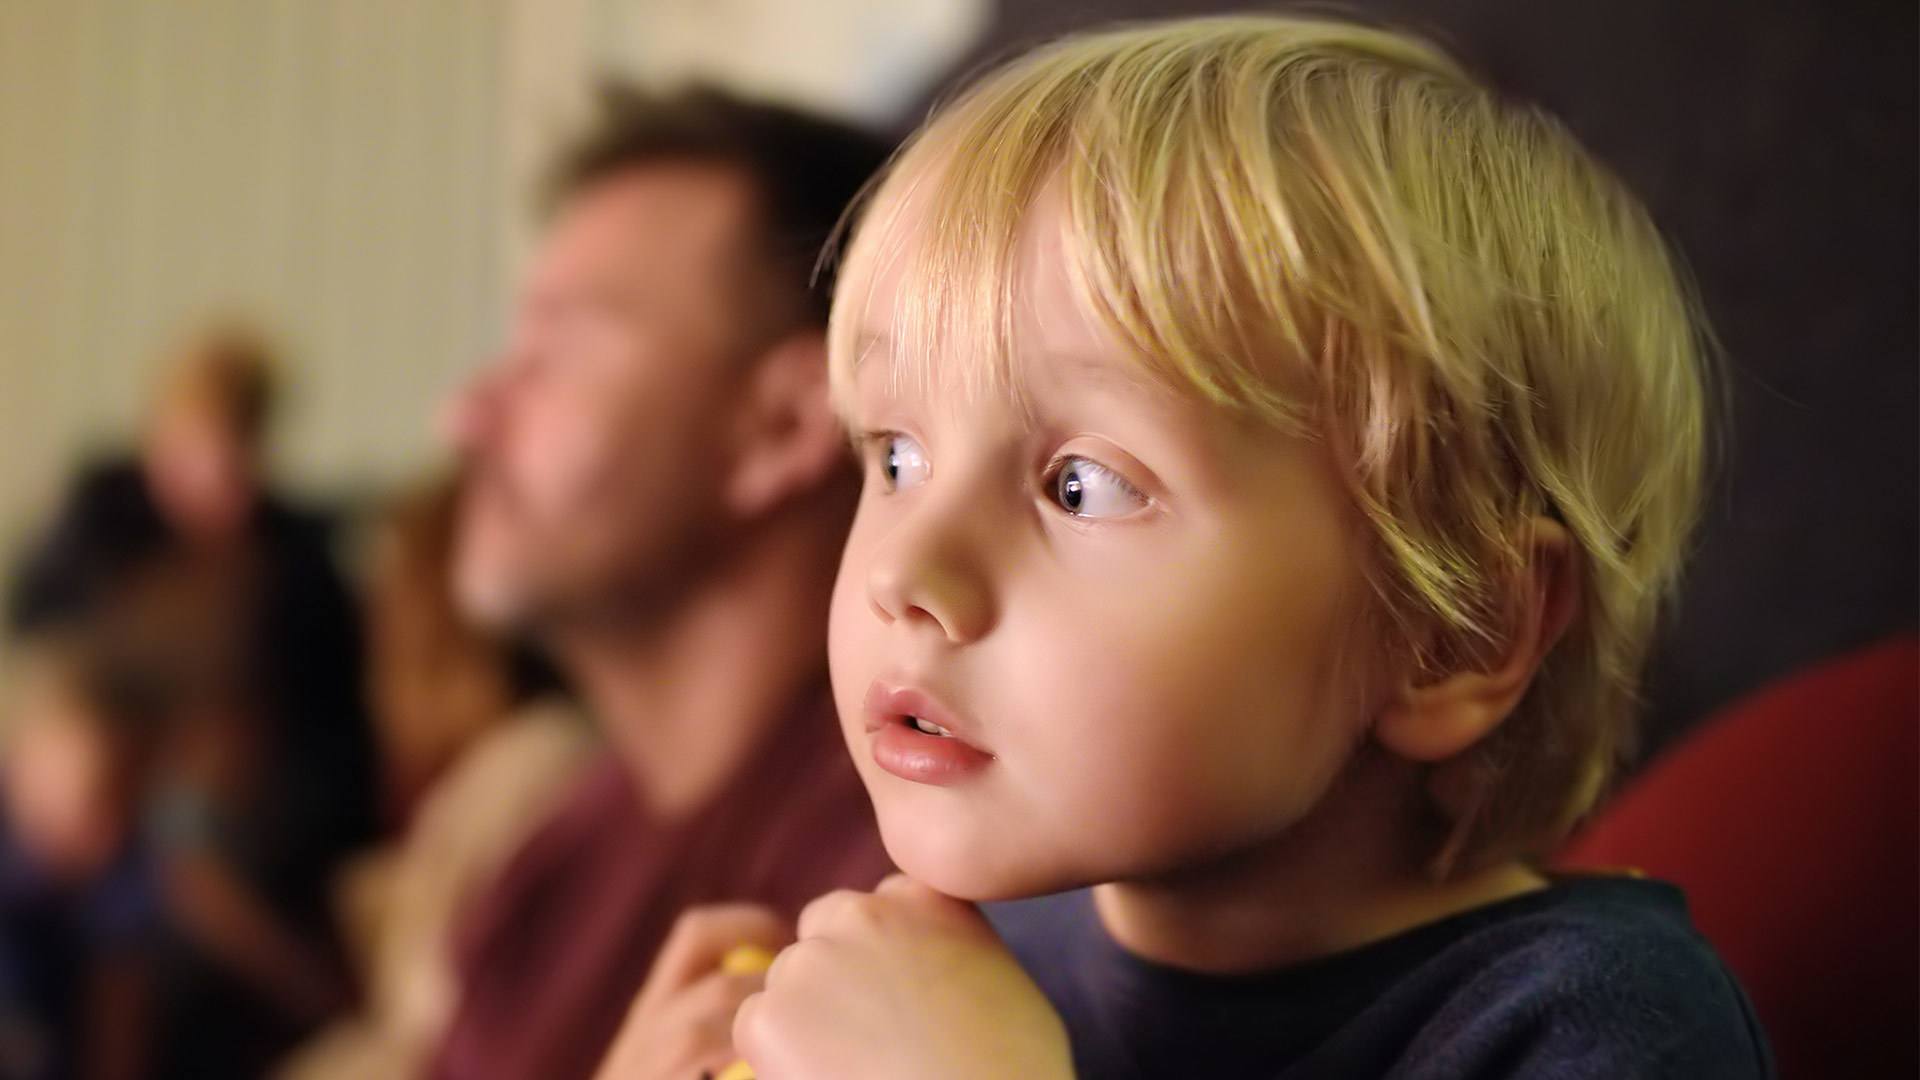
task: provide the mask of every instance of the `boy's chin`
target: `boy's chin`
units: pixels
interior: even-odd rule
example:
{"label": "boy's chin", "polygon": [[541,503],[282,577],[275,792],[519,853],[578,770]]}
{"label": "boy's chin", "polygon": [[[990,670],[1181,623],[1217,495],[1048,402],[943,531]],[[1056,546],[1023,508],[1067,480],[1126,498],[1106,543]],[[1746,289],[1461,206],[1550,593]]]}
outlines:
{"label": "boy's chin", "polygon": [[973,902],[989,902],[1043,895],[1075,887],[1079,883],[1068,879],[1063,875],[1009,860],[1005,848],[1017,844],[1017,838],[1002,838],[999,844],[976,845],[990,850],[979,850],[954,834],[940,835],[925,823],[890,827],[883,816],[882,837],[892,862],[904,873],[924,885],[953,898]]}

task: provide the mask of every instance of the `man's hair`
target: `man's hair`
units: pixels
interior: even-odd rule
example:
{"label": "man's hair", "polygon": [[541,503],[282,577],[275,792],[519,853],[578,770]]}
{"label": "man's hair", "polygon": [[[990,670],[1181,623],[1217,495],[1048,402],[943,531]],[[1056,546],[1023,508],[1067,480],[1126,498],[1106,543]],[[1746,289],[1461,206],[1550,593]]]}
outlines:
{"label": "man's hair", "polygon": [[[1369,528],[1370,607],[1388,660],[1433,675],[1482,664],[1509,639],[1515,589],[1531,559],[1527,524],[1538,515],[1559,520],[1576,543],[1581,607],[1512,716],[1471,751],[1437,768],[1429,782],[1448,837],[1434,857],[1436,872],[1549,849],[1591,805],[1632,742],[1639,680],[1657,619],[1682,563],[1705,469],[1709,341],[1684,277],[1644,208],[1559,125],[1537,109],[1498,98],[1437,48],[1404,34],[1328,19],[1243,15],[1130,27],[1066,39],[998,69],[941,110],[909,144],[875,193],[837,302],[829,346],[837,399],[849,400],[866,281],[882,262],[905,274],[893,316],[894,363],[947,385],[1012,387],[1015,243],[1029,206],[1051,184],[1064,194],[1068,277],[1150,377],[1179,391],[1330,443]],[[922,224],[912,251],[886,240],[907,201]]]}
{"label": "man's hair", "polygon": [[847,207],[888,156],[890,143],[854,126],[782,105],[748,100],[711,87],[693,87],[665,95],[610,82],[601,86],[598,124],[561,157],[546,186],[544,206],[550,212],[588,188],[635,169],[660,164],[704,163],[736,170],[751,186],[758,210],[758,253],[770,263],[773,279],[809,326],[826,326],[833,287],[833,268],[818,257]]}

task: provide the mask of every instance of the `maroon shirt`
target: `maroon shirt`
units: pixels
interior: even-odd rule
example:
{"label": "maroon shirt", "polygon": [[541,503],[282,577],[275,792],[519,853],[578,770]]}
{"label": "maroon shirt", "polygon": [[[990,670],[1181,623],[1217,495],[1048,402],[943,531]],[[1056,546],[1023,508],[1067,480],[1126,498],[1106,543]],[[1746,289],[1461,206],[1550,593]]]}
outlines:
{"label": "maroon shirt", "polygon": [[776,729],[716,801],[689,818],[669,823],[652,818],[637,797],[628,773],[615,759],[588,768],[577,787],[468,910],[453,946],[463,994],[431,1071],[438,1080],[584,1080],[594,1073],[636,995],[666,934],[685,908],[706,903],[748,901],[768,904],[792,918],[810,899],[839,887],[869,888],[890,870],[869,801],[844,747],[829,695],[817,690]]}

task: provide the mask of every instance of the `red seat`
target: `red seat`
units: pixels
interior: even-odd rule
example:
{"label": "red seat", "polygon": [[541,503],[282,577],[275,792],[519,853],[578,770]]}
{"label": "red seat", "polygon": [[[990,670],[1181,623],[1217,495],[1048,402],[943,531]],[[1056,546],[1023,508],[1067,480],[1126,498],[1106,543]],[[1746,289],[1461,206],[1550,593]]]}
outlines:
{"label": "red seat", "polygon": [[1920,1076],[1920,638],[1904,637],[1790,676],[1724,710],[1632,781],[1562,853],[1561,863],[1574,868],[1632,867],[1685,888],[1696,923],[1747,988],[1772,1042],[1783,1078]]}

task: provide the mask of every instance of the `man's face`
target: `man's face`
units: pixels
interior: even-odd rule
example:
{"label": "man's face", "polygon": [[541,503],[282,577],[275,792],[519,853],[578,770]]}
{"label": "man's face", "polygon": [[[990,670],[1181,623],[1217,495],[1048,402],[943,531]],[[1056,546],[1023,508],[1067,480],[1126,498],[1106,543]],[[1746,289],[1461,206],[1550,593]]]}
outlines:
{"label": "man's face", "polygon": [[456,547],[456,588],[467,613],[497,627],[526,628],[580,617],[660,593],[706,545],[721,512],[716,477],[724,474],[726,407],[740,351],[740,263],[751,202],[745,181],[723,168],[665,163],[621,173],[581,191],[559,213],[526,275],[507,348],[453,403],[452,428],[469,470]]}

